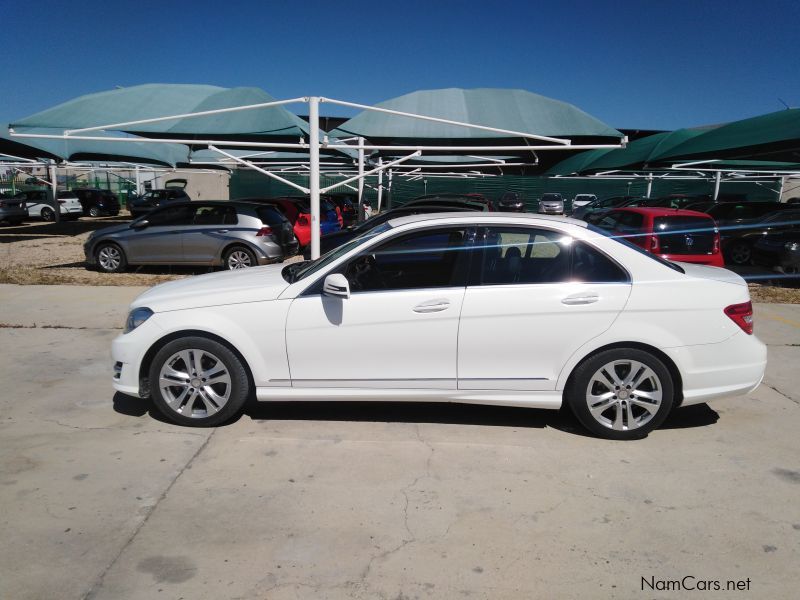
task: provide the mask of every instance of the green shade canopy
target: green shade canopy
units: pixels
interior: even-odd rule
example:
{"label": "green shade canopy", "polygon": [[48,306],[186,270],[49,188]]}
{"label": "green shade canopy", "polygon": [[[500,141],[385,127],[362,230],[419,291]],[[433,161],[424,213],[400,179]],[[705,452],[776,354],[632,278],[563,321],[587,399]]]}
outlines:
{"label": "green shade canopy", "polygon": [[[65,129],[76,129],[233,107],[271,102],[274,98],[262,90],[250,87],[226,88],[208,85],[180,84],[145,84],[81,96],[51,108],[14,122],[11,128],[38,127]],[[180,137],[217,136],[245,138],[296,138],[308,132],[308,124],[281,106],[270,107],[120,127],[121,130],[147,137]]]}
{"label": "green shade canopy", "polygon": [[785,162],[797,162],[800,158],[800,109],[788,109],[726,124],[667,149],[661,151],[652,158],[661,161],[696,158],[764,159]]}
{"label": "green shade canopy", "polygon": [[[1,126],[0,131],[0,152],[24,158],[39,159],[52,159],[64,161],[113,162],[130,162],[153,165],[174,166],[181,162],[186,162],[189,152],[189,147],[182,144],[134,142],[110,142],[85,140],[11,137],[7,126]],[[24,133],[52,135],[63,135],[63,130],[43,128],[24,128]],[[102,132],[96,132],[92,134],[101,137],[121,137]]]}
{"label": "green shade canopy", "polygon": [[[623,134],[572,105],[523,90],[482,88],[478,89],[449,88],[445,89],[418,91],[380,103],[376,107],[531,134],[572,139],[578,138],[601,140],[605,143],[618,143]],[[332,131],[332,135],[354,135],[364,137],[375,143],[397,143],[412,140],[474,140],[483,141],[515,138],[506,134],[475,129],[366,110],[345,122]],[[532,145],[542,145],[531,139]]]}
{"label": "green shade canopy", "polygon": [[566,175],[590,173],[609,170],[640,169],[651,167],[655,156],[667,151],[675,146],[705,133],[708,129],[680,129],[675,131],[660,133],[641,138],[628,144],[625,148],[592,150],[578,154],[559,163],[548,171],[546,175]]}

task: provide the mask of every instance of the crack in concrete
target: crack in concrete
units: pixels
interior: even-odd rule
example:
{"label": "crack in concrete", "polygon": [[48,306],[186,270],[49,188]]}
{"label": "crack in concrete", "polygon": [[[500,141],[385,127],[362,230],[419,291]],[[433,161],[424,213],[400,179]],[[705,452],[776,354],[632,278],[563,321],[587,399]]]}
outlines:
{"label": "crack in concrete", "polygon": [[67,330],[91,330],[114,331],[120,330],[119,328],[109,327],[81,326],[48,325],[38,325],[34,323],[31,325],[0,323],[0,329],[44,329]]}
{"label": "crack in concrete", "polygon": [[162,493],[156,501],[149,509],[143,520],[138,525],[119,551],[103,570],[81,600],[91,600],[102,587],[105,578],[107,574],[114,566],[125,551],[132,543],[152,515],[184,472],[190,467],[195,460],[208,445],[217,430],[215,428],[190,458],[179,471]]}
{"label": "crack in concrete", "polygon": [[768,383],[764,381],[763,384],[788,400],[796,404],[800,404],[800,400],[797,400],[788,395],[780,390],[775,386]]}

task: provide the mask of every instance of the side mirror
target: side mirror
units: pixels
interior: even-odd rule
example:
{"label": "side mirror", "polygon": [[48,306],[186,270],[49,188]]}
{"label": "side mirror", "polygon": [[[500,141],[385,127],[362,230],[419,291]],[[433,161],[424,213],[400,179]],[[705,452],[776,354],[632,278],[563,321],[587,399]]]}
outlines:
{"label": "side mirror", "polygon": [[325,278],[323,286],[323,294],[327,296],[338,297],[346,299],[350,297],[350,288],[349,283],[345,276],[337,273],[338,274],[330,274]]}
{"label": "side mirror", "polygon": [[140,221],[136,221],[130,224],[129,227],[133,229],[142,229],[148,227],[150,223],[147,219],[145,219]]}

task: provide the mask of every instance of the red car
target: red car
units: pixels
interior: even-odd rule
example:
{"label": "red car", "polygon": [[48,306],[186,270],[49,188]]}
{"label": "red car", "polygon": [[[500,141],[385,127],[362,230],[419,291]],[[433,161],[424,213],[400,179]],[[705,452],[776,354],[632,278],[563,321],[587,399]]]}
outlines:
{"label": "red car", "polygon": [[[267,204],[274,206],[280,210],[293,226],[294,233],[297,238],[301,248],[309,245],[311,236],[311,220],[309,199],[305,197],[279,197],[277,198],[249,198],[245,201]],[[320,234],[324,235],[340,230],[342,226],[342,216],[337,206],[329,199],[325,197],[320,197]]]}
{"label": "red car", "polygon": [[669,260],[723,267],[724,262],[720,247],[720,235],[714,219],[705,213],[688,210],[652,207],[631,207],[614,209],[605,214],[596,225],[635,244],[652,253]]}

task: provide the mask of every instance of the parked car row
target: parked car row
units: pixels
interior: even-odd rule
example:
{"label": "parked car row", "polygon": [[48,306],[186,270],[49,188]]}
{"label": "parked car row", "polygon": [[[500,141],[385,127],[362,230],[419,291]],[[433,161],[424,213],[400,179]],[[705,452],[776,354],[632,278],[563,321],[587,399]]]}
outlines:
{"label": "parked car row", "polygon": [[0,220],[7,223],[17,225],[31,218],[54,222],[57,209],[61,220],[74,220],[84,216],[115,216],[119,214],[120,204],[116,195],[106,190],[90,188],[81,188],[72,190],[57,190],[55,204],[51,198],[51,193],[46,190],[33,190],[21,191],[13,195],[7,193],[0,195]]}
{"label": "parked car row", "polygon": [[[664,255],[669,254],[659,242],[678,230],[671,223],[684,222],[683,232],[685,245],[691,240],[692,248],[682,248],[679,253],[694,252],[693,257],[676,259],[720,266],[724,264],[741,265],[757,264],[788,274],[797,274],[797,240],[800,233],[800,208],[796,203],[750,202],[733,197],[716,203],[707,196],[670,195],[656,198],[617,196],[594,201],[575,211],[572,215],[600,227],[630,237],[630,241],[653,251],[659,251]],[[708,224],[707,234],[700,236],[703,222]],[[716,242],[709,246],[712,234]],[[660,219],[659,224],[654,223],[656,218]]]}

